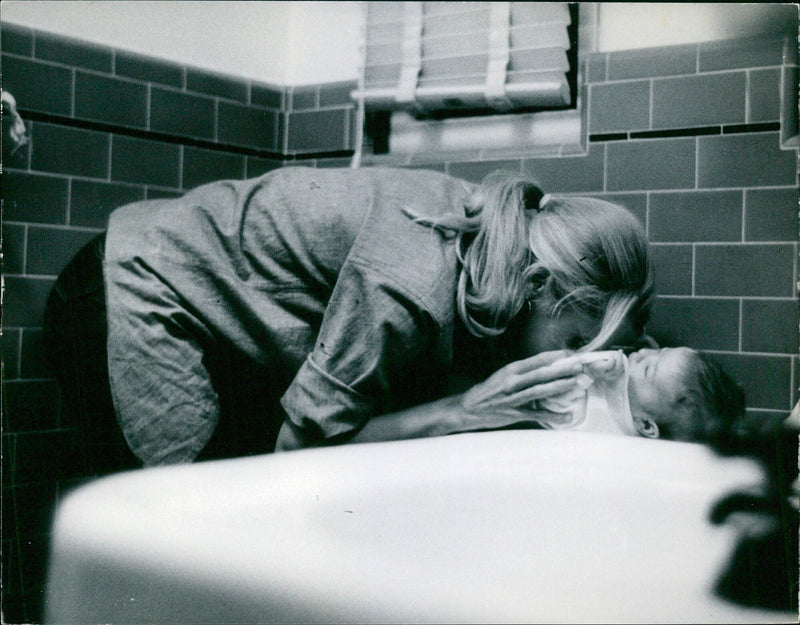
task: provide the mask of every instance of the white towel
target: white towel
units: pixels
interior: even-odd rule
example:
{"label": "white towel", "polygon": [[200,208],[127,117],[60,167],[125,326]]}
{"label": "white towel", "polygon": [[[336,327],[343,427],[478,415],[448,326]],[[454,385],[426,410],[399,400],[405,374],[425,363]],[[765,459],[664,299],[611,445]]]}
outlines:
{"label": "white towel", "polygon": [[567,358],[568,361],[581,362],[584,371],[578,375],[578,384],[573,390],[558,396],[538,400],[536,408],[552,413],[541,418],[540,422],[542,426],[551,429],[565,429],[633,436],[638,435],[631,412],[628,395],[628,385],[629,377],[627,357],[620,351],[601,351],[574,355]]}

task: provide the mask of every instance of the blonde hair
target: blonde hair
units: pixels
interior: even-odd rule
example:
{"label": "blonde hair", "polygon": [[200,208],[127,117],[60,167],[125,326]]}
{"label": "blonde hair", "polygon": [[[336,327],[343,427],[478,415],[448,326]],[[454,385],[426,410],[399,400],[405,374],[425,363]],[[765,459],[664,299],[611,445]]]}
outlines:
{"label": "blonde hair", "polygon": [[461,266],[456,297],[459,316],[472,334],[485,337],[501,334],[526,303],[556,317],[565,308],[602,320],[600,332],[583,350],[595,349],[606,341],[631,312],[639,331],[643,331],[653,296],[652,272],[648,243],[643,229],[634,216],[621,206],[594,198],[545,196],[534,182],[520,176],[496,173],[487,177],[480,190],[481,199],[465,206],[466,216],[449,215],[433,220],[411,215],[418,221],[445,233],[455,234]]}

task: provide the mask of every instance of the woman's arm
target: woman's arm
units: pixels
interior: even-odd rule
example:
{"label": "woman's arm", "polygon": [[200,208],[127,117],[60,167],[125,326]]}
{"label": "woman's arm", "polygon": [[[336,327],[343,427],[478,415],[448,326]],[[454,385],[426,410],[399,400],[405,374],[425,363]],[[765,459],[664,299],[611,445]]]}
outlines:
{"label": "woman's arm", "polygon": [[[346,440],[352,443],[377,442],[438,436],[478,430],[502,428],[513,424],[535,422],[539,413],[533,409],[533,402],[538,399],[561,394],[573,388],[576,382],[575,376],[581,372],[580,364],[558,362],[569,352],[558,351],[543,353],[524,360],[511,363],[462,394],[452,396],[397,412],[371,417],[355,435]],[[281,429],[275,451],[285,451],[313,446],[320,443],[312,440],[299,428],[287,420]]]}

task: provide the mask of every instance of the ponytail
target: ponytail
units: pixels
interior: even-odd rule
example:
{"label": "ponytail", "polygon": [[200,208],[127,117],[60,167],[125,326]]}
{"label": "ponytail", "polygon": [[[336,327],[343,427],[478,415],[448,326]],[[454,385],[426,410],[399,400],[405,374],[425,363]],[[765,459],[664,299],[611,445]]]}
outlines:
{"label": "ponytail", "polygon": [[451,214],[434,220],[407,213],[418,222],[429,226],[447,236],[455,236],[457,253],[461,266],[456,292],[457,310],[467,329],[478,337],[496,336],[504,332],[511,321],[527,303],[543,309],[549,316],[557,316],[562,309],[569,307],[602,321],[600,332],[584,349],[595,349],[606,342],[630,313],[638,330],[643,331],[653,296],[652,273],[647,240],[639,222],[624,207],[593,198],[545,196],[535,183],[525,178],[500,172],[488,176],[481,188],[482,199],[466,204],[464,216]]}

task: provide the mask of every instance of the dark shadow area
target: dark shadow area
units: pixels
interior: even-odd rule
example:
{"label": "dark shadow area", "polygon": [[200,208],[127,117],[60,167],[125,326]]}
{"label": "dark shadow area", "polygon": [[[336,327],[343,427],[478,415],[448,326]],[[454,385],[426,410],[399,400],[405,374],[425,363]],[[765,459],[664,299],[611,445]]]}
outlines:
{"label": "dark shadow area", "polygon": [[752,458],[760,464],[766,477],[766,486],[759,492],[735,492],[727,495],[717,502],[710,515],[710,521],[715,524],[732,524],[740,529],[741,536],[724,572],[716,584],[716,591],[718,595],[737,604],[754,608],[798,612],[798,514],[797,491],[798,465],[798,428],[777,423],[752,432],[741,433],[714,445],[715,451],[721,455]]}

